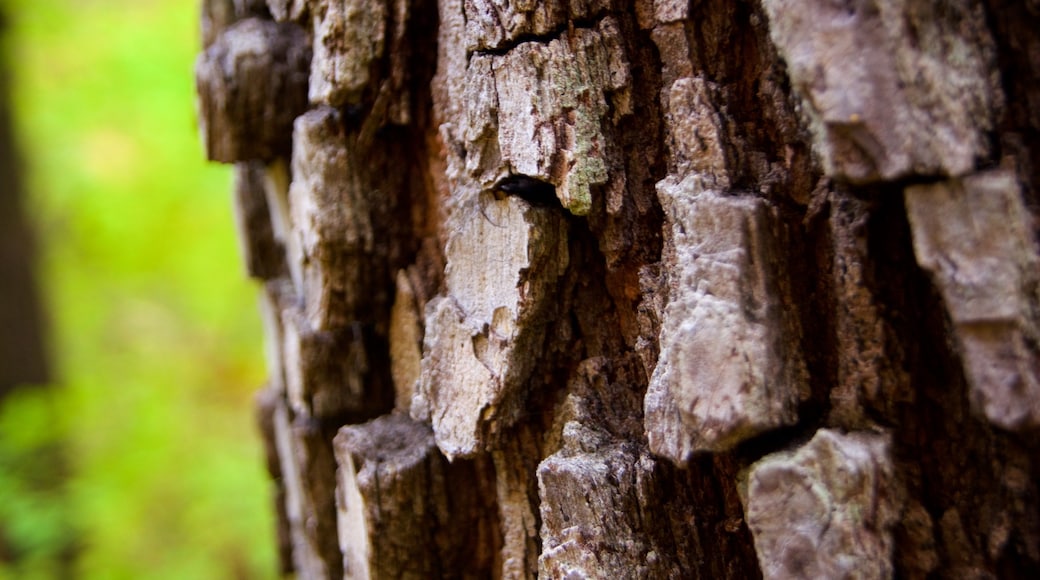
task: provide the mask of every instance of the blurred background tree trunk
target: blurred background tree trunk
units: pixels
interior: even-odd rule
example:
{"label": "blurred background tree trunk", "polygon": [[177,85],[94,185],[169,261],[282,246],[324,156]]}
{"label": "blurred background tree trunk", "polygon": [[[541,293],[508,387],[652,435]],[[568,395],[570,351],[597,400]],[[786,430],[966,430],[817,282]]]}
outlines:
{"label": "blurred background tree trunk", "polygon": [[[10,80],[6,50],[0,54],[0,237],[0,325],[4,330],[0,342],[0,398],[19,385],[45,383],[48,379],[47,366],[43,335],[43,323],[37,288],[33,272],[35,252],[31,231],[23,210],[24,192],[13,130],[10,101]],[[0,12],[0,42],[4,37],[4,16]]]}
{"label": "blurred background tree trunk", "polygon": [[261,284],[271,381],[258,398],[280,524],[283,569],[308,577],[647,577],[651,578],[1034,577],[1040,564],[1037,433],[1040,422],[1040,308],[1036,237],[1040,18],[1036,2],[942,2],[636,1],[209,0],[202,5],[204,50],[196,69],[202,132],[210,159],[236,164],[235,198],[245,263]]}
{"label": "blurred background tree trunk", "polygon": [[[21,161],[12,118],[10,70],[7,51],[5,14],[0,9],[0,329],[0,409],[7,399],[29,390],[49,388],[51,379],[46,340],[46,324],[35,271],[37,255],[32,226],[23,206],[28,193],[23,186]],[[55,560],[50,570],[59,575],[70,575],[76,551],[73,532],[68,530],[63,507],[64,480],[67,475],[64,451],[60,442],[49,441],[21,449],[17,443],[0,446],[0,464],[5,472],[5,500],[14,509],[5,509],[0,520],[0,565],[16,567],[35,556],[33,541],[26,541],[26,533],[10,515],[21,509],[31,514],[33,509],[16,503],[33,501],[38,493],[52,502],[50,513],[62,529],[54,543]]]}

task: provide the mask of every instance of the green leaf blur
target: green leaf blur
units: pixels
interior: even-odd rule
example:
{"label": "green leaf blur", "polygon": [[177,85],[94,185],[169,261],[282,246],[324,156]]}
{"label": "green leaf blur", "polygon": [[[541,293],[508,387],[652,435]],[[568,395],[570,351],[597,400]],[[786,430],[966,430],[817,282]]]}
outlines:
{"label": "green leaf blur", "polygon": [[[14,114],[26,170],[28,211],[40,244],[39,276],[48,310],[55,377],[53,388],[24,390],[0,407],[0,520],[20,557],[15,564],[0,564],[0,579],[64,576],[58,561],[67,558],[74,576],[86,578],[271,578],[276,570],[269,490],[253,419],[252,395],[263,379],[256,291],[241,269],[230,210],[230,169],[205,163],[194,119],[193,63],[198,49],[198,0],[3,0],[9,22],[6,42],[14,80]],[[33,487],[24,476],[43,463],[64,466],[56,489]]]}

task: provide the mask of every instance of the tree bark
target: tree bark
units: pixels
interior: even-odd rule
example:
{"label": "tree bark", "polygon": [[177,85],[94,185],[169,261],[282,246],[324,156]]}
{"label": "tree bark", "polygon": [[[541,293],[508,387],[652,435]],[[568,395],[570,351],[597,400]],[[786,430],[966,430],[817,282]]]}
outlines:
{"label": "tree bark", "polygon": [[1040,7],[1034,2],[868,0],[844,3],[814,1],[544,0],[211,0],[203,4],[205,49],[197,68],[203,131],[210,158],[236,164],[236,198],[244,257],[250,274],[260,279],[271,377],[259,405],[279,515],[283,568],[305,577],[988,578],[1033,577],[1039,571],[1040,281],[1037,238],[1040,137]]}

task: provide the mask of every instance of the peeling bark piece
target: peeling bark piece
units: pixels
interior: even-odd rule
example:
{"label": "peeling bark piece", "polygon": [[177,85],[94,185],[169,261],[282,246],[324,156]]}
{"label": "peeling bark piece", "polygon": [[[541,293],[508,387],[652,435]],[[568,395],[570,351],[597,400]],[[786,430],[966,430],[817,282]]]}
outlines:
{"label": "peeling bark piece", "polygon": [[292,24],[281,24],[256,18],[247,18],[236,23],[223,32],[199,58],[196,65],[196,80],[199,99],[199,123],[209,160],[227,163],[254,160],[270,160],[289,153],[291,143],[290,132],[293,120],[307,108],[307,82],[311,53],[306,34],[300,27]]}
{"label": "peeling bark piece", "polygon": [[575,215],[586,215],[592,207],[591,188],[604,185],[608,198],[620,196],[625,184],[624,172],[607,170],[621,164],[608,126],[631,112],[629,97],[631,75],[616,21],[607,17],[592,29],[577,29],[547,43],[525,42],[501,56],[475,56],[467,69],[465,142],[467,170],[486,188],[510,174],[520,174],[555,185],[561,204]]}
{"label": "peeling bark piece", "polygon": [[236,164],[234,194],[235,198],[234,215],[238,233],[239,248],[249,275],[262,280],[280,277],[288,273],[284,246],[275,238],[266,191],[266,168],[263,163],[253,162]]}
{"label": "peeling bark piece", "polygon": [[370,318],[366,308],[369,295],[371,267],[366,258],[375,252],[377,227],[372,223],[373,199],[367,193],[355,162],[348,150],[345,133],[339,112],[329,107],[320,107],[299,117],[294,124],[292,167],[293,180],[289,190],[289,202],[293,234],[297,239],[291,249],[300,253],[290,259],[302,265],[300,288],[310,323],[319,331],[337,328]]}
{"label": "peeling bark piece", "polygon": [[317,0],[312,2],[312,12],[314,36],[314,46],[309,93],[312,102],[338,106],[360,103],[363,92],[368,85],[372,76],[372,68],[384,54],[388,12],[385,0]]}
{"label": "peeling bark piece", "polygon": [[282,324],[284,340],[283,354],[288,398],[294,412],[316,417],[333,417],[344,413],[372,415],[385,410],[389,406],[391,394],[370,374],[368,345],[373,339],[360,324],[333,331],[320,331],[313,329],[297,307],[289,307],[282,310]]}
{"label": "peeling bark piece", "polygon": [[421,361],[422,331],[415,293],[404,270],[397,273],[396,282],[397,290],[393,307],[391,308],[389,336],[390,346],[391,372],[395,389],[395,409],[408,413],[410,408],[416,385],[421,373]]}
{"label": "peeling bark piece", "polygon": [[995,51],[980,4],[963,0],[950,1],[866,0],[851,3],[793,0],[766,0],[763,4],[769,16],[771,37],[786,61],[793,89],[803,102],[827,175],[859,184],[917,175],[962,175],[972,170],[976,160],[988,154],[987,132],[993,126],[996,109],[1001,99],[995,75]]}
{"label": "peeling bark piece", "polygon": [[613,0],[548,0],[544,1],[522,0],[463,0],[468,49],[472,51],[503,48],[510,43],[523,36],[542,36],[551,34],[575,20],[587,20],[614,7]]}
{"label": "peeling bark piece", "polygon": [[678,462],[686,461],[694,451],[725,451],[740,442],[775,427],[795,423],[799,399],[808,395],[805,366],[800,352],[800,330],[792,314],[783,310],[778,225],[773,211],[762,199],[724,196],[697,186],[697,175],[681,181],[665,180],[658,184],[658,193],[667,216],[665,269],[668,273],[668,303],[663,313],[659,357],[645,397],[645,424],[651,450]]}
{"label": "peeling bark piece", "polygon": [[337,540],[335,497],[335,461],[329,436],[312,420],[300,415],[292,420],[288,409],[280,398],[273,416],[275,437],[286,493],[286,509],[291,531],[294,568],[301,579],[330,579],[343,577],[342,559]]}
{"label": "peeling bark piece", "polygon": [[479,511],[480,499],[463,467],[449,466],[437,450],[429,427],[401,415],[385,415],[365,424],[341,428],[333,443],[338,466],[336,495],[339,537],[346,578],[434,578],[472,573],[478,577],[487,574],[492,552],[491,529],[472,519]]}
{"label": "peeling bark piece", "polygon": [[568,262],[566,221],[558,210],[533,207],[521,199],[510,197],[469,208],[469,217],[449,239],[446,250],[447,263],[445,275],[447,296],[434,299],[427,305],[421,379],[411,412],[418,420],[431,416],[438,446],[450,458],[471,455],[483,449],[492,434],[507,426],[519,411],[522,390],[540,354],[546,318],[554,300],[553,291]]}
{"label": "peeling bark piece", "polygon": [[479,333],[465,325],[465,315],[448,297],[436,297],[428,304],[425,317],[426,330],[420,382],[412,402],[411,415],[418,420],[432,420],[439,447],[449,457],[472,455],[481,450],[484,437],[481,418],[485,409],[494,409],[493,405],[501,396],[493,374],[476,356],[474,335]]}
{"label": "peeling bark piece", "polygon": [[859,432],[846,434],[821,428],[810,442],[795,451],[772,454],[751,466],[742,496],[747,521],[752,533],[764,579],[813,578],[838,578],[879,579],[892,577],[893,527],[898,521],[901,508],[900,494],[895,486],[889,436],[880,434]]}
{"label": "peeling bark piece", "polygon": [[907,187],[905,199],[918,264],[930,273],[942,295],[960,345],[964,369],[971,386],[973,402],[992,423],[1006,429],[1020,429],[1040,425],[1040,353],[1036,352],[1040,335],[1037,308],[1040,303],[1040,262],[1028,212],[1024,206],[1015,176],[1009,171],[997,170],[947,182]]}

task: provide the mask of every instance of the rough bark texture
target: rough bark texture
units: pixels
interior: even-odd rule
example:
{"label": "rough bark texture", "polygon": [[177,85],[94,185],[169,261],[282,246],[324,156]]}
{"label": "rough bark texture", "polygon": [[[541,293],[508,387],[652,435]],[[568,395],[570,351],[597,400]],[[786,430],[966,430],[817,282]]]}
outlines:
{"label": "rough bark texture", "polygon": [[306,577],[985,578],[1034,577],[1040,570],[1040,275],[1036,225],[1040,214],[1040,5],[1030,1],[544,0],[280,0],[232,2],[204,2],[205,51],[197,68],[203,131],[210,159],[237,163],[236,201],[247,271],[261,281],[271,379],[259,402],[279,517],[284,570]]}

